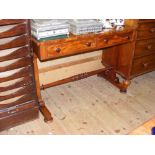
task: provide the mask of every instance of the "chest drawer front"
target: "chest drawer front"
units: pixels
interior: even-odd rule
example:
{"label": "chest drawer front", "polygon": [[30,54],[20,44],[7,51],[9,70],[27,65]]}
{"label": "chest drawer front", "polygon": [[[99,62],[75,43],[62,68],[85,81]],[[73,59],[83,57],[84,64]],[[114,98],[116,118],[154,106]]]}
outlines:
{"label": "chest drawer front", "polygon": [[153,23],[143,23],[139,24],[137,34],[137,39],[141,39],[154,38],[155,36],[155,22],[151,22]]}
{"label": "chest drawer front", "polygon": [[136,44],[135,53],[135,57],[143,56],[148,55],[155,52],[155,39],[148,39],[150,40],[145,40],[137,41]]}
{"label": "chest drawer front", "polygon": [[88,40],[78,41],[74,41],[66,43],[60,44],[50,45],[46,46],[47,56],[47,58],[53,58],[65,56],[74,54],[84,52],[88,50],[93,49],[96,47],[96,41],[95,39],[93,40]]}
{"label": "chest drawer front", "polygon": [[102,48],[117,44],[130,41],[131,37],[132,34],[131,33],[125,34],[113,36],[104,37],[106,36],[101,36],[97,38],[97,46],[98,48]]}
{"label": "chest drawer front", "polygon": [[155,20],[154,22],[144,23],[140,23],[138,26],[138,30],[148,30],[153,31],[155,27]]}
{"label": "chest drawer front", "polygon": [[152,55],[140,58],[134,60],[132,70],[132,75],[138,75],[142,74],[146,72],[153,71],[151,70],[155,69],[155,54],[152,54]]}

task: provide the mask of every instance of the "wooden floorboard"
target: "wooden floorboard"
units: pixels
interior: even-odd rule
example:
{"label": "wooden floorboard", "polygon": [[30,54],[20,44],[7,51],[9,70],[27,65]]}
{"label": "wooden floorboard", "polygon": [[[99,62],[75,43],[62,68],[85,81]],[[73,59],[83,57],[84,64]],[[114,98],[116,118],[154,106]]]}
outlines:
{"label": "wooden floorboard", "polygon": [[[48,107],[53,114],[55,120],[51,123],[47,124],[43,122],[43,117],[40,115],[39,119],[24,124],[2,132],[0,134],[107,134],[105,135],[114,134],[131,134],[133,130],[134,130],[145,122],[151,119],[155,116],[155,72],[152,72],[136,78],[132,82],[128,90],[128,94],[121,94],[118,89],[113,86],[108,82],[102,78],[95,76],[90,77],[86,79],[81,80],[50,88],[42,91],[42,95]],[[142,135],[145,132],[141,132]],[[137,132],[134,133],[138,134]]]}
{"label": "wooden floorboard", "polygon": [[129,135],[148,135],[152,134],[151,131],[152,128],[155,127],[155,117],[150,120],[142,124],[131,132],[130,131]]}

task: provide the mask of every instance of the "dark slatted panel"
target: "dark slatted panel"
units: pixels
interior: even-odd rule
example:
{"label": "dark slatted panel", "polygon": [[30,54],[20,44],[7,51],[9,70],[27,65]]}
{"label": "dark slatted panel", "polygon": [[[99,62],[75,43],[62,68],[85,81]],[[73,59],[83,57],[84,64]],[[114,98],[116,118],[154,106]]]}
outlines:
{"label": "dark slatted panel", "polygon": [[23,77],[27,76],[32,75],[32,67],[28,66],[30,67],[26,67],[20,70],[20,71],[9,76],[0,78],[0,82],[4,82],[12,80]]}
{"label": "dark slatted panel", "polygon": [[[35,94],[33,93],[29,94],[27,94],[23,96],[17,100],[13,102],[5,104],[0,104],[0,109],[8,108],[14,106],[24,103],[29,102],[27,101],[35,100]],[[6,100],[6,102],[7,102],[7,101]]]}
{"label": "dark slatted panel", "polygon": [[25,57],[27,58],[23,58],[14,63],[4,67],[0,67],[0,72],[3,72],[16,69],[23,67],[25,67],[32,64],[32,58],[30,57]]}
{"label": "dark slatted panel", "polygon": [[26,86],[30,85],[33,81],[32,77],[28,76],[29,77],[25,77],[20,80],[17,82],[11,85],[3,87],[0,87],[0,92],[2,92],[17,88]]}
{"label": "dark slatted panel", "polygon": [[23,47],[19,49],[18,49],[11,53],[7,55],[0,57],[0,62],[14,59],[25,57],[28,55],[30,55],[29,48],[27,47]]}
{"label": "dark slatted panel", "polygon": [[29,43],[28,42],[28,40],[29,42],[28,37],[27,35],[23,35],[19,37],[18,37],[15,39],[7,43],[0,45],[0,50],[3,50],[17,47],[24,46]]}
{"label": "dark slatted panel", "polygon": [[15,113],[11,115],[8,117],[4,117],[0,118],[0,131],[7,129],[8,129],[15,126],[28,121],[35,119],[38,117],[38,107],[33,107],[35,108],[30,108],[21,112]]}
{"label": "dark slatted panel", "polygon": [[24,111],[25,110],[30,109],[35,107],[35,102],[33,101],[29,101],[28,103],[24,103],[20,105],[17,106],[19,107],[15,106],[7,109],[4,109],[6,110],[1,112],[1,109],[0,112],[0,117],[5,117],[10,115],[13,114]]}
{"label": "dark slatted panel", "polygon": [[0,22],[0,26],[9,25],[13,24],[17,24],[22,23],[26,21],[25,19],[1,19]]}
{"label": "dark slatted panel", "polygon": [[18,19],[1,19],[0,22],[0,131],[5,129],[35,118],[38,116],[38,110],[39,106],[37,97],[36,92],[34,77],[33,64],[33,60],[31,52],[30,43],[30,33],[29,35],[30,30],[29,28],[30,24],[28,20]]}
{"label": "dark slatted panel", "polygon": [[16,92],[8,95],[0,96],[0,101],[2,101],[12,98],[20,96],[26,94],[33,93],[34,92],[34,88],[33,85],[29,85],[31,86],[24,87]]}
{"label": "dark slatted panel", "polygon": [[3,38],[16,36],[25,34],[26,32],[27,27],[26,24],[21,24],[19,25],[18,25],[4,32],[0,33],[0,39]]}

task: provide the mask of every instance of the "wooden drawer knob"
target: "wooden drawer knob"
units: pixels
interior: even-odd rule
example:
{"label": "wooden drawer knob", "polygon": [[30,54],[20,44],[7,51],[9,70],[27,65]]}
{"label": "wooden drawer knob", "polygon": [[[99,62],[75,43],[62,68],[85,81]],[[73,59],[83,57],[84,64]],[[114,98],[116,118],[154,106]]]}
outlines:
{"label": "wooden drawer knob", "polygon": [[148,63],[143,63],[143,67],[146,68],[148,67]]}
{"label": "wooden drawer knob", "polygon": [[87,42],[86,45],[86,46],[90,47],[92,43],[91,42]]}
{"label": "wooden drawer knob", "polygon": [[129,36],[125,36],[124,39],[130,39],[130,37]]}
{"label": "wooden drawer knob", "polygon": [[109,39],[105,38],[104,39],[103,41],[106,43],[108,43]]}
{"label": "wooden drawer knob", "polygon": [[62,52],[61,51],[61,49],[60,48],[56,48],[55,52],[56,51],[58,53]]}
{"label": "wooden drawer knob", "polygon": [[151,33],[155,32],[155,28],[151,28],[150,31]]}
{"label": "wooden drawer knob", "polygon": [[148,50],[152,49],[152,45],[148,45],[147,48]]}

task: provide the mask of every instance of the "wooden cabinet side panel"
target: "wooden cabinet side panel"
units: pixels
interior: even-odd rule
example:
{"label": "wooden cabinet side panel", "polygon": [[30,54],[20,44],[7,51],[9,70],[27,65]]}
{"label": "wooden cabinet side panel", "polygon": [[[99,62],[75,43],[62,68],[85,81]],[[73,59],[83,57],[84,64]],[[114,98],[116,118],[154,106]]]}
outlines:
{"label": "wooden cabinet side panel", "polygon": [[133,59],[134,57],[134,53],[135,43],[133,42],[130,43],[118,46],[116,50],[116,51],[118,54],[117,67],[116,69],[119,74],[123,77],[127,79],[130,79]]}
{"label": "wooden cabinet side panel", "polygon": [[113,67],[115,70],[117,66],[117,60],[118,54],[116,52],[116,48],[117,50],[116,46],[112,47],[111,47],[103,50],[102,57],[102,62],[105,66],[106,65]]}

